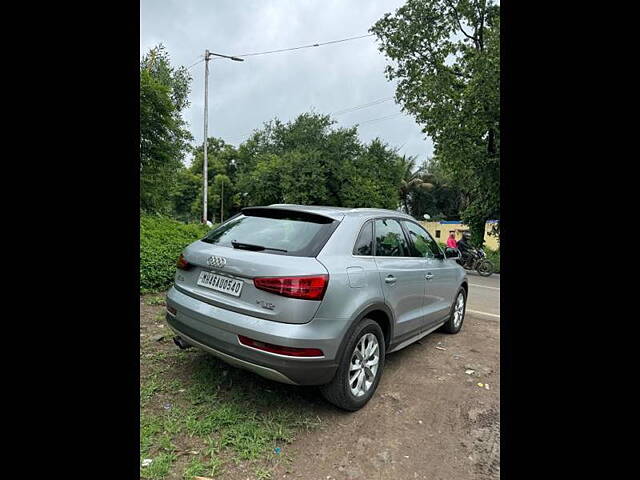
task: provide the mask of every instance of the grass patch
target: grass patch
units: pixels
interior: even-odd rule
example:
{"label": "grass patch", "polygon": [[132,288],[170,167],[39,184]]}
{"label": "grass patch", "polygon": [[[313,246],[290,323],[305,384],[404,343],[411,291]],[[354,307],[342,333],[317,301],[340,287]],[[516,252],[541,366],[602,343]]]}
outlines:
{"label": "grass patch", "polygon": [[257,480],[267,480],[271,479],[271,473],[269,470],[262,468],[258,468],[254,471]]}
{"label": "grass patch", "polygon": [[172,465],[176,458],[176,455],[171,453],[162,453],[152,459],[153,461],[149,466],[141,467],[141,479],[160,480],[166,477],[170,470]]}
{"label": "grass patch", "polygon": [[[316,404],[323,403],[310,390],[271,382],[244,371],[229,366],[209,355],[196,349],[181,351],[168,342],[144,342],[141,346],[141,377],[140,400],[141,409],[140,448],[141,459],[154,459],[150,466],[141,468],[141,477],[150,479],[177,478],[191,479],[195,476],[215,477],[243,466],[257,478],[269,478],[273,462],[284,460],[273,453],[276,447],[282,448],[293,440],[299,432],[314,428],[320,423],[315,413]],[[154,324],[156,311],[162,308],[143,299],[143,308],[149,313],[143,317],[150,326]]]}
{"label": "grass patch", "polygon": [[162,385],[159,381],[156,375],[151,375],[145,382],[141,383],[140,390],[140,401],[141,405],[146,405],[153,396],[154,394],[162,389]]}
{"label": "grass patch", "polygon": [[148,305],[163,305],[163,307],[166,303],[166,298],[163,294],[162,296],[150,296],[145,298],[145,303]]}
{"label": "grass patch", "polygon": [[213,457],[209,461],[205,462],[197,458],[191,460],[191,461],[184,470],[183,477],[186,480],[192,480],[194,476],[204,476],[213,478],[223,473],[222,462],[221,458]]}

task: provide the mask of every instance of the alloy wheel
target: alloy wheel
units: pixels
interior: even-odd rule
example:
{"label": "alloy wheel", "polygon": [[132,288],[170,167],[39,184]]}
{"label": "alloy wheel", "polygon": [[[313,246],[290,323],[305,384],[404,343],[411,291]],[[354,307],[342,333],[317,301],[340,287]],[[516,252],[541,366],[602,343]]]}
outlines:
{"label": "alloy wheel", "polygon": [[454,309],[454,328],[458,328],[462,321],[464,314],[464,304],[465,302],[463,293],[461,291],[458,295]]}
{"label": "alloy wheel", "polygon": [[348,382],[351,393],[356,397],[360,397],[366,394],[374,383],[378,369],[380,357],[380,350],[377,336],[371,333],[367,333],[360,338],[351,356],[350,367],[348,374]]}

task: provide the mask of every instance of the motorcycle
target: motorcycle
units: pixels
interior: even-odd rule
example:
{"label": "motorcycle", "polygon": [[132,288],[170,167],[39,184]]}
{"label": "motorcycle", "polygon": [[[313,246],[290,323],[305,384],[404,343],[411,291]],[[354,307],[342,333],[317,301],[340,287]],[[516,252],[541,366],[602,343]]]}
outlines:
{"label": "motorcycle", "polygon": [[487,277],[493,274],[495,269],[493,264],[490,260],[486,258],[486,253],[482,250],[476,248],[472,255],[467,256],[463,262],[462,258],[458,263],[467,270],[476,270],[479,275],[482,276]]}

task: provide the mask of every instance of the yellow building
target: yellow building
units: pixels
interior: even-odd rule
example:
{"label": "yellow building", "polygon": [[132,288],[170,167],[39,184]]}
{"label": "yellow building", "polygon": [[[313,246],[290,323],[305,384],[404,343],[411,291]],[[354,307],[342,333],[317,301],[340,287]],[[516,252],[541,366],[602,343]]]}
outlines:
{"label": "yellow building", "polygon": [[[462,232],[470,230],[468,226],[463,224],[458,221],[436,221],[434,222],[424,221],[419,222],[424,226],[435,240],[446,244],[450,231],[454,231],[455,235],[456,241],[460,240],[462,236]],[[485,225],[485,233],[484,238],[485,242],[485,246],[492,250],[499,250],[499,238],[490,234],[493,224],[498,223],[498,220],[490,220]]]}

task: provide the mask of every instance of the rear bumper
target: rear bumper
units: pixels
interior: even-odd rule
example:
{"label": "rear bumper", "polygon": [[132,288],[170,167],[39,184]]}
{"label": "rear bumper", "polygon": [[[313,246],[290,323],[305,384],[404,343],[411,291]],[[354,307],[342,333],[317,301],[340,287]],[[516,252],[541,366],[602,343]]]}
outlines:
{"label": "rear bumper", "polygon": [[[331,381],[337,368],[336,356],[342,339],[348,325],[346,320],[333,320],[316,318],[306,324],[288,324],[261,319],[213,306],[184,294],[172,287],[167,295],[167,305],[176,309],[176,315],[167,313],[167,324],[187,342],[215,356],[232,365],[249,370],[271,380],[298,385],[321,385]],[[324,357],[304,358],[290,357],[265,352],[240,344],[237,335],[243,335],[263,342],[292,347],[320,348],[324,352]]]}
{"label": "rear bumper", "polygon": [[202,343],[188,336],[183,332],[178,330],[174,327],[171,324],[172,315],[167,314],[167,319],[172,330],[181,337],[184,341],[209,353],[234,366],[248,370],[258,374],[266,378],[283,383],[296,384],[295,382],[281,373],[270,368],[246,361],[220,351]]}

